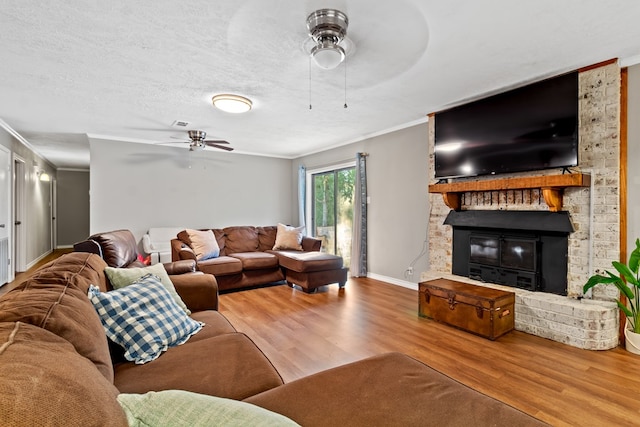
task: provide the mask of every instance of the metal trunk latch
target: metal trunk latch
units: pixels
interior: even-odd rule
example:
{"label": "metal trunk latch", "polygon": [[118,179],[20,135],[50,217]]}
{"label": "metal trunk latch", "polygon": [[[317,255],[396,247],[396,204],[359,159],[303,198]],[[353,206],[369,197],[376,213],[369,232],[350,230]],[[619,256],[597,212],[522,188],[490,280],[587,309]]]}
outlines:
{"label": "metal trunk latch", "polygon": [[450,310],[454,310],[456,302],[455,299],[455,293],[448,293],[448,301]]}
{"label": "metal trunk latch", "polygon": [[425,301],[428,305],[430,302],[431,295],[428,289],[425,289],[424,293],[425,299]]}

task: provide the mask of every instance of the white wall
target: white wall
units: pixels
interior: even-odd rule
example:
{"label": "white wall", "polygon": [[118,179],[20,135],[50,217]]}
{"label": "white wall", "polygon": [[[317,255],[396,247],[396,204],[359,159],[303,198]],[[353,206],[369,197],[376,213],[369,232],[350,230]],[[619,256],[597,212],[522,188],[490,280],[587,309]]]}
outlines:
{"label": "white wall", "polygon": [[[25,227],[26,242],[25,253],[26,268],[29,268],[52,251],[51,240],[51,200],[50,189],[56,177],[56,171],[52,165],[15,138],[6,130],[0,127],[0,143],[25,161],[25,199],[26,211],[21,226]],[[51,182],[41,182],[36,175],[36,169],[45,171],[51,178]],[[15,240],[12,235],[10,245],[14,244]]]}
{"label": "white wall", "polygon": [[90,184],[90,233],[126,228],[131,230],[139,241],[149,227],[173,226],[195,228],[218,228],[235,225],[274,225],[279,222],[288,223],[292,222],[291,207],[293,201],[291,189],[291,160],[261,157],[214,151],[190,152],[188,149],[90,138],[91,161]]}
{"label": "white wall", "polygon": [[[292,191],[297,201],[297,173],[299,165],[303,164],[308,170],[331,165],[354,159],[357,152],[367,152],[367,179],[370,202],[368,206],[368,270],[369,276],[405,285],[418,284],[420,272],[428,270],[428,256],[422,255],[414,265],[414,273],[412,277],[405,277],[405,270],[409,265],[422,251],[427,234],[428,212],[427,174],[428,156],[428,127],[426,123],[337,148],[294,160],[292,167]],[[297,219],[297,207],[292,205],[292,217]]]}
{"label": "white wall", "polygon": [[640,190],[640,143],[640,106],[640,65],[636,65],[628,68],[628,184],[628,206],[627,219],[628,223],[627,234],[628,239],[627,248],[627,252],[629,255],[635,247],[635,240],[640,237]]}

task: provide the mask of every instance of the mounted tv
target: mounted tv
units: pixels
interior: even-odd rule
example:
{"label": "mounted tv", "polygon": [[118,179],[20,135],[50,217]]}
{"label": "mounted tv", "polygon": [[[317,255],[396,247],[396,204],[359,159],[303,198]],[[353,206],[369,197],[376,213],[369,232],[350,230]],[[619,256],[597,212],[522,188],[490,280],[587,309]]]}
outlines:
{"label": "mounted tv", "polygon": [[440,112],[435,114],[435,177],[441,179],[529,171],[576,166],[578,161],[578,72],[572,72]]}

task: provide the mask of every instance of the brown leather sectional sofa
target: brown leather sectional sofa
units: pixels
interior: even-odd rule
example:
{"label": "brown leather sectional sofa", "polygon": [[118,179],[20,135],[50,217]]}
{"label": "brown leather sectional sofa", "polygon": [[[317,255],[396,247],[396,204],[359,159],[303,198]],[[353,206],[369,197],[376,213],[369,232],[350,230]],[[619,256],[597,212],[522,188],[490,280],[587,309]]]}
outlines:
{"label": "brown leather sectional sofa", "polygon": [[233,226],[220,229],[212,229],[220,250],[220,256],[211,259],[197,260],[186,230],[180,233],[171,241],[172,261],[187,260],[195,260],[198,270],[215,276],[220,290],[238,289],[267,284],[285,280],[291,285],[295,284],[300,286],[306,291],[311,291],[320,286],[336,283],[343,287],[347,279],[347,268],[344,267],[342,257],[319,252],[321,248],[321,240],[312,237],[304,236],[301,243],[302,251],[288,250],[273,250],[276,240],[277,226]]}
{"label": "brown leather sectional sofa", "polygon": [[244,401],[281,414],[304,426],[357,425],[451,425],[498,426],[503,425],[534,426],[543,424],[524,413],[475,391],[402,354],[390,353],[335,368],[285,384],[273,365],[249,337],[236,331],[223,315],[213,309],[199,310],[189,302],[204,299],[198,306],[217,307],[217,297],[208,292],[197,295],[187,281],[174,286],[193,312],[191,317],[205,323],[204,328],[182,345],[170,348],[154,361],[140,365],[122,360],[117,349],[109,345],[98,316],[86,294],[91,283],[105,293],[112,288],[104,271],[107,264],[96,254],[76,252],[63,256],[41,268],[36,274],[0,298],[0,411],[3,425],[126,426],[128,421],[116,398],[119,393],[140,393],[175,389]]}

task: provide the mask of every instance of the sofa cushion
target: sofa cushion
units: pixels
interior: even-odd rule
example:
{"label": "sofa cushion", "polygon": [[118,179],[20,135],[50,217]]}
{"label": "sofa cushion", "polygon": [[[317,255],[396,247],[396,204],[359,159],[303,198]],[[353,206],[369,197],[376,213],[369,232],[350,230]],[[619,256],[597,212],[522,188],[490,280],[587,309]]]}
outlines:
{"label": "sofa cushion", "polygon": [[119,268],[109,267],[105,267],[105,272],[114,289],[119,289],[127,286],[144,276],[148,274],[152,274],[158,277],[163,286],[167,289],[175,301],[187,314],[191,313],[176,291],[174,286],[163,264],[159,263],[151,266],[143,267]]}
{"label": "sofa cushion", "polygon": [[[327,425],[327,414],[330,414],[331,425],[342,426],[361,426],[384,425],[411,426],[539,426],[547,425],[516,409],[468,387],[408,356],[398,353],[387,353],[317,373],[249,398],[245,401],[282,414],[307,427]],[[314,405],[308,402],[321,402]]]}
{"label": "sofa cushion", "polygon": [[104,261],[94,254],[84,253],[69,253],[44,266],[32,277],[0,298],[0,322],[24,322],[47,330],[70,342],[79,354],[92,361],[108,381],[113,381],[113,370],[107,340],[99,319],[87,296],[87,290],[93,280],[104,289],[106,281],[102,272],[105,266]]}
{"label": "sofa cushion", "polygon": [[271,268],[277,268],[279,265],[277,256],[271,253],[259,252],[247,252],[245,253],[236,253],[230,254],[231,257],[236,258],[242,261],[242,266],[243,270],[257,270]]}
{"label": "sofa cushion", "polygon": [[225,234],[225,255],[229,255],[235,253],[251,252],[259,250],[259,239],[256,227],[250,226],[236,226],[232,227],[227,227],[223,229]]}
{"label": "sofa cushion", "polygon": [[7,426],[91,426],[106,425],[106,419],[110,426],[127,426],[127,419],[116,399],[118,391],[111,382],[104,378],[90,360],[80,355],[68,341],[42,328],[19,322],[0,323],[0,424]]}
{"label": "sofa cushion", "polygon": [[242,262],[240,259],[228,256],[221,256],[219,257],[198,262],[198,269],[205,273],[212,274],[215,276],[221,276],[241,273],[243,268]]}
{"label": "sofa cushion", "polygon": [[89,297],[99,315],[107,335],[111,340],[120,345],[126,350],[124,356],[127,360],[142,364],[156,359],[170,347],[182,344],[202,328],[201,324],[189,318],[186,314],[175,302],[171,296],[155,276],[147,275],[131,285],[124,288],[105,293],[100,292],[96,287],[89,287]]}
{"label": "sofa cushion", "polygon": [[282,224],[277,224],[277,231],[275,243],[272,249],[275,250],[295,250],[302,251],[302,240],[305,227],[304,226],[298,227],[293,227]]}
{"label": "sofa cushion", "polygon": [[282,379],[271,363],[255,344],[246,335],[239,333],[231,333],[196,341],[190,341],[183,345],[170,348],[159,358],[152,363],[139,365],[129,362],[115,366],[115,386],[123,393],[144,393],[151,391],[178,389],[215,396],[240,400],[282,384]]}
{"label": "sofa cushion", "polygon": [[189,246],[192,248],[196,256],[196,260],[204,260],[218,257],[220,253],[220,249],[212,230],[202,230],[186,229],[190,244]]}
{"label": "sofa cushion", "polygon": [[259,246],[258,250],[263,252],[272,249],[275,244],[275,242],[277,231],[277,226],[263,226],[259,227],[256,227],[258,234],[259,242]]}
{"label": "sofa cushion", "polygon": [[237,332],[236,330],[226,317],[216,310],[207,310],[193,313],[190,317],[194,320],[202,323],[203,325],[201,330],[190,338],[188,342],[189,344],[201,340],[225,334],[228,334]]}
{"label": "sofa cushion", "polygon": [[91,284],[97,286],[104,291],[112,289],[103,270],[107,265],[103,259],[98,255],[85,252],[73,252],[64,255],[42,266],[31,276],[22,285],[38,284],[59,285],[65,286],[70,285],[82,290],[85,294]]}
{"label": "sofa cushion", "polygon": [[235,400],[211,396],[179,390],[166,390],[158,392],[150,392],[143,394],[120,394],[117,399],[125,412],[131,427],[158,426],[186,427],[199,426],[254,426],[258,427],[297,426],[295,422],[281,415],[247,403]]}
{"label": "sofa cushion", "polygon": [[319,252],[304,252],[283,251],[274,253],[279,257],[279,262],[282,267],[299,272],[308,272],[330,270],[341,269],[343,266],[343,261],[342,257],[335,255]]}

